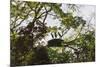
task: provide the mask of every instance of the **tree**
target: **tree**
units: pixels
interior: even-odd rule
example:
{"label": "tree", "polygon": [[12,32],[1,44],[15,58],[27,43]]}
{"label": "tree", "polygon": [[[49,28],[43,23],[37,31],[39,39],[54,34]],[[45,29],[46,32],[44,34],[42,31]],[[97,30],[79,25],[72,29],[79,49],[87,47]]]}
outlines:
{"label": "tree", "polygon": [[[63,4],[58,3],[53,3],[37,2],[23,1],[19,1],[11,0],[11,19],[10,28],[11,34],[10,32],[11,42],[11,64],[12,66],[27,65],[45,64],[60,63],[65,63],[78,62],[82,62],[95,61],[95,33],[94,29],[93,31],[88,30],[86,33],[83,33],[85,26],[87,26],[86,24],[86,20],[79,16],[75,16],[74,17],[73,12],[69,12],[65,13],[61,8]],[[57,19],[61,22],[59,27],[55,26],[49,27],[47,24],[46,20],[48,17],[49,16],[55,17],[54,18],[54,20]],[[78,32],[77,33],[74,38],[73,36],[69,38],[64,38],[70,29],[74,29],[74,32]],[[50,34],[51,32],[52,39],[47,42],[49,43],[44,46],[44,43],[40,41],[42,41],[42,39],[46,38],[47,34]],[[68,8],[76,7],[74,6],[76,5],[71,4],[73,5],[66,5],[71,7]]]}

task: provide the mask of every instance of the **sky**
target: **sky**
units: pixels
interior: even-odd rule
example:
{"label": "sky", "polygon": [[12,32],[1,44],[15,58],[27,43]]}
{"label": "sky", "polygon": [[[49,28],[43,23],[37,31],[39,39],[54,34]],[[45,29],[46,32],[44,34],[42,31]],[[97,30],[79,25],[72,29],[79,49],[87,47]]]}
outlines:
{"label": "sky", "polygon": [[[78,8],[79,11],[73,13],[76,17],[76,15],[79,16],[84,17],[82,18],[88,22],[86,23],[88,23],[92,16],[92,18],[95,18],[95,13],[96,7],[93,5],[83,5],[85,4],[81,5],[77,4]],[[48,15],[45,22],[47,23],[47,26],[55,26],[59,27],[60,25],[60,21],[57,19],[53,19],[53,17],[49,15]],[[65,6],[68,4],[64,3],[63,3],[61,7],[61,8],[65,13],[68,12],[68,6]],[[67,35],[67,38],[72,36],[73,35],[77,33],[73,31],[75,30],[71,29],[70,30],[66,35],[65,38]],[[45,40],[47,41],[53,38],[51,36],[49,33],[48,36],[46,36]],[[20,25],[23,26],[23,25],[26,26],[26,22],[30,21],[31,19],[32,21],[32,18],[28,18],[30,19],[23,21],[25,22]],[[90,21],[91,25],[92,23],[95,28],[95,19],[93,19]]]}
{"label": "sky", "polygon": [[[93,5],[78,5],[79,7],[79,12],[77,13],[78,12],[74,12],[75,15],[82,16],[84,19],[85,20],[88,22],[88,21],[91,17],[92,14],[95,13],[95,6]],[[51,16],[48,16],[48,18],[46,20],[48,26],[59,26],[60,21],[57,19],[54,20],[54,18],[53,20]],[[66,12],[68,11],[66,4],[64,3],[61,8],[62,8],[63,11]],[[96,21],[94,20],[90,23],[94,23]]]}
{"label": "sky", "polygon": [[[95,13],[96,7],[93,5],[76,5],[79,7],[79,11],[78,12],[74,12],[75,17],[77,15],[83,17],[84,21],[85,19],[87,24],[89,21],[90,21],[90,25],[91,23],[92,25],[95,29],[95,21],[96,23],[95,18]],[[52,19],[51,15],[50,17],[49,15],[46,20],[47,24],[47,26],[58,26],[59,28],[60,25],[60,21],[57,19]],[[73,31],[75,30],[71,29],[66,35],[67,37],[71,37],[73,35],[77,33]],[[62,8],[63,11],[66,12],[68,11],[66,4],[64,3],[61,8]],[[46,40],[48,41],[49,40],[53,38],[50,36],[50,33],[45,39]],[[90,20],[90,19],[92,18],[91,22]]]}

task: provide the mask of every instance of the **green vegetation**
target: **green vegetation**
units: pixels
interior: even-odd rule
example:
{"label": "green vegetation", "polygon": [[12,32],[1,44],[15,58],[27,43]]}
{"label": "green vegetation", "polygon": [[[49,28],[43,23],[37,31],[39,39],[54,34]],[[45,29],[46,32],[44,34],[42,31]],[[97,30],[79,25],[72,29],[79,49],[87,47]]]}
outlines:
{"label": "green vegetation", "polygon": [[[11,65],[14,66],[34,65],[47,64],[66,63],[87,62],[90,62],[95,61],[95,29],[92,30],[90,29],[85,30],[85,33],[83,32],[85,27],[90,27],[87,25],[87,21],[82,18],[83,17],[78,16],[74,16],[74,13],[76,10],[75,4],[70,5],[68,4],[66,9],[71,10],[73,11],[71,13],[70,11],[65,13],[61,8],[63,4],[49,3],[34,2],[24,1],[17,1],[13,0],[12,2],[11,0],[11,17],[10,30],[11,50]],[[51,22],[48,21],[47,23],[46,19],[49,17],[47,16],[52,16],[54,21],[55,20],[58,19],[60,22],[59,28],[58,26],[50,26],[46,25]],[[67,34],[70,29],[74,29],[74,32],[78,33],[74,36],[67,38],[69,37],[66,37]],[[48,43],[46,44],[41,40],[43,39],[47,37],[47,36],[52,37],[52,39],[48,41],[45,41]],[[48,35],[49,34],[51,35]],[[41,41],[43,42],[40,42]],[[36,45],[37,44],[39,45]]]}

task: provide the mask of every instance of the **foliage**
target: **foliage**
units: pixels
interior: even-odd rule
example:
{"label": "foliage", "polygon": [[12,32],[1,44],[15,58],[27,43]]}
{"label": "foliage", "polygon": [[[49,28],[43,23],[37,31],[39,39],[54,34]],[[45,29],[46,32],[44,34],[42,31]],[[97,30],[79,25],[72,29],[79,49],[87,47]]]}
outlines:
{"label": "foliage", "polygon": [[[12,66],[27,65],[47,64],[61,63],[82,62],[95,61],[95,31],[90,31],[90,30],[84,34],[82,33],[81,33],[83,29],[82,28],[86,26],[86,22],[83,18],[78,16],[74,16],[72,12],[64,13],[64,12],[61,8],[62,4],[50,3],[38,2],[22,1],[18,1],[15,0],[11,1],[11,19],[10,28],[11,34],[10,32],[11,42],[11,64]],[[48,15],[51,16],[55,16],[59,18],[57,18],[61,23],[60,22],[60,27],[55,26],[51,27],[47,26],[47,22],[46,21]],[[68,38],[69,40],[68,41],[62,37],[67,37],[64,35],[66,35],[71,28],[72,28],[77,31],[78,27],[80,30],[77,35],[73,40],[69,38]],[[51,32],[52,39],[48,41],[46,45],[44,46],[44,43],[42,42],[42,39],[46,38],[47,34],[50,34]],[[56,15],[51,15],[49,14],[53,12]],[[74,5],[70,5],[72,9],[72,7]],[[80,25],[81,27],[80,29],[79,27]],[[42,43],[43,43],[43,45],[41,45]],[[39,45],[36,45],[37,44]]]}

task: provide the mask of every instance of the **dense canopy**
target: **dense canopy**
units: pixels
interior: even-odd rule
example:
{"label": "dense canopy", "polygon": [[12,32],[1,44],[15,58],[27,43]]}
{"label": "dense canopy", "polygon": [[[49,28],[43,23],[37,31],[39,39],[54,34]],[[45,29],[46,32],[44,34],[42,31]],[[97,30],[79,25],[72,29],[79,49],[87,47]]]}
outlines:
{"label": "dense canopy", "polygon": [[[79,13],[79,7],[81,7],[81,6],[73,4],[52,3],[38,2],[25,1],[21,1],[11,0],[11,8],[10,12],[11,16],[10,28],[11,50],[11,65],[17,66],[30,65],[47,64],[66,63],[86,62],[96,61],[95,60],[95,28],[91,23],[91,19],[93,19],[93,17],[91,18],[89,22],[81,16],[80,16],[74,13],[77,12]],[[48,21],[46,19],[55,20],[55,22],[60,23],[56,25],[50,24],[54,22]],[[62,9],[67,9],[67,11],[66,12]],[[62,6],[66,6],[67,8],[62,7]],[[95,21],[92,23],[95,24]],[[67,33],[72,32],[69,34]]]}

